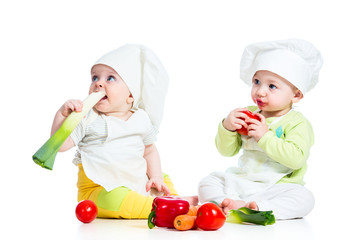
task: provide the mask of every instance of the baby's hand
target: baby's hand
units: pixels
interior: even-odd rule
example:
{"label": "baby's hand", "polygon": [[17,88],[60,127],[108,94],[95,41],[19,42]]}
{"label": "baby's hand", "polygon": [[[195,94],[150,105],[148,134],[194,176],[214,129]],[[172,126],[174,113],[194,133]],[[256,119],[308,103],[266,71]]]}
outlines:
{"label": "baby's hand", "polygon": [[150,178],[146,185],[146,190],[147,192],[151,190],[151,188],[153,188],[157,190],[159,192],[163,192],[166,196],[170,195],[170,191],[166,184],[164,182],[162,177],[157,177],[159,178],[154,177],[152,178]]}
{"label": "baby's hand", "polygon": [[83,102],[80,100],[76,100],[72,99],[67,101],[60,107],[59,112],[62,116],[66,118],[67,117],[74,111],[79,112],[81,112],[83,107]]}
{"label": "baby's hand", "polygon": [[249,109],[243,108],[237,108],[230,112],[228,116],[224,119],[223,124],[224,128],[230,131],[235,131],[238,129],[244,128],[248,128],[248,123],[247,125],[246,121],[249,117],[244,113],[242,112],[247,110]]}
{"label": "baby's hand", "polygon": [[257,142],[269,131],[268,127],[266,123],[266,120],[264,116],[260,114],[255,114],[260,117],[260,121],[257,121],[259,120],[249,118],[247,121],[248,125],[249,123],[248,130],[248,136],[253,137]]}

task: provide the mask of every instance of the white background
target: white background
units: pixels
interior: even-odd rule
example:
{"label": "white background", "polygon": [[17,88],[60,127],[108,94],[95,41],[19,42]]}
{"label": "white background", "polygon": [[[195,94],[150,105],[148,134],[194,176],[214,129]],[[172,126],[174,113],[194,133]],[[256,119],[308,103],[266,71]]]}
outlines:
{"label": "white background", "polygon": [[[224,158],[215,149],[214,140],[218,124],[234,107],[251,105],[250,88],[239,80],[239,64],[242,51],[247,44],[260,41],[293,38],[303,38],[313,43],[322,53],[324,60],[319,83],[297,106],[312,123],[317,139],[312,150],[306,177],[307,187],[314,192],[316,199],[315,210],[305,219],[310,228],[308,239],[317,236],[339,236],[355,229],[354,221],[359,213],[359,136],[359,73],[360,36],[358,32],[360,18],[356,1],[232,1],[228,0],[216,1],[159,1],[134,0],[130,1],[32,1],[0,1],[0,42],[1,122],[2,130],[0,184],[1,229],[13,237],[61,237],[78,238],[80,233],[90,237],[92,233],[87,230],[91,225],[84,226],[75,219],[77,168],[71,163],[75,149],[58,154],[53,171],[43,169],[33,163],[31,156],[48,139],[54,114],[65,101],[71,98],[85,99],[90,82],[90,67],[101,55],[126,43],[139,43],[150,46],[162,61],[170,76],[170,85],[166,101],[166,108],[157,144],[161,157],[163,171],[170,175],[179,193],[183,195],[193,195],[197,193],[197,184],[201,178],[216,170],[222,170],[237,164],[237,158]],[[112,226],[106,232],[115,232],[114,221],[96,221],[100,225]],[[291,233],[296,235],[303,230],[295,227]],[[280,222],[277,226],[288,226]],[[241,226],[248,235],[249,230]],[[128,231],[130,235],[139,231]]]}

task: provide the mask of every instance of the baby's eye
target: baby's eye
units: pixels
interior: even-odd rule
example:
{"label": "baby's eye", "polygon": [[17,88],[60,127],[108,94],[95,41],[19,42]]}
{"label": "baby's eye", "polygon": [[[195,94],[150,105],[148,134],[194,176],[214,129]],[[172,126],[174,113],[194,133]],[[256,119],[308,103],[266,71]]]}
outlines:
{"label": "baby's eye", "polygon": [[256,79],[254,79],[253,82],[253,84],[257,85],[260,84],[260,80]]}
{"label": "baby's eye", "polygon": [[274,84],[270,84],[269,87],[271,89],[277,89],[277,88]]}
{"label": "baby's eye", "polygon": [[109,76],[107,80],[108,81],[112,81],[110,82],[115,81],[115,78],[113,76]]}
{"label": "baby's eye", "polygon": [[92,78],[92,82],[94,82],[98,81],[98,77],[97,76],[93,76]]}

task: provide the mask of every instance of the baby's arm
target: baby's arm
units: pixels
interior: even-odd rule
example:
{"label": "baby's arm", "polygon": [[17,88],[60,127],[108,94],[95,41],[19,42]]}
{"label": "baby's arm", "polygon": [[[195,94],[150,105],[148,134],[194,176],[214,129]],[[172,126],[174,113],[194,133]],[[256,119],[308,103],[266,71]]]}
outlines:
{"label": "baby's arm", "polygon": [[169,189],[164,182],[161,168],[160,157],[156,147],[155,144],[145,145],[144,159],[145,157],[147,164],[147,173],[149,180],[146,186],[146,191],[148,191],[152,188],[154,188],[158,190],[158,192],[164,192],[165,195],[170,195],[170,191]]}
{"label": "baby's arm", "polygon": [[226,118],[219,124],[218,131],[215,139],[215,143],[218,151],[224,156],[232,156],[236,155],[239,151],[241,147],[241,136],[235,130],[243,127],[247,128],[249,126],[241,118],[247,119],[247,115],[241,112],[248,109],[241,108],[237,108],[230,112]]}
{"label": "baby's arm", "polygon": [[[57,131],[65,120],[73,111],[80,112],[82,111],[83,104],[82,101],[78,100],[69,100],[63,104],[56,114],[52,125],[51,134],[52,135]],[[64,143],[59,150],[59,152],[63,152],[68,150],[74,146],[76,146],[75,145],[71,137],[68,137],[66,141]]]}
{"label": "baby's arm", "polygon": [[311,125],[306,121],[302,121],[298,122],[294,121],[293,123],[293,127],[284,130],[286,136],[284,139],[277,137],[275,133],[271,131],[267,132],[259,141],[258,144],[265,152],[270,158],[289,168],[294,170],[302,168],[306,162],[309,155],[311,146],[313,145],[314,141],[313,131]]}

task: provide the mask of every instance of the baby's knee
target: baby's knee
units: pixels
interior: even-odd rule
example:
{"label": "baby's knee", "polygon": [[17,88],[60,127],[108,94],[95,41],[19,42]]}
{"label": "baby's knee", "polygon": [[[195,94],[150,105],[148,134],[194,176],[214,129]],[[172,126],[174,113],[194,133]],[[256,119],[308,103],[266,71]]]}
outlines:
{"label": "baby's knee", "polygon": [[209,188],[213,188],[219,185],[219,181],[215,176],[209,175],[203,178],[202,178],[198,184],[198,189],[199,193],[201,193],[208,190]]}
{"label": "baby's knee", "polygon": [[224,186],[223,181],[217,177],[212,175],[209,175],[200,180],[200,181],[198,185],[198,190],[199,202],[217,201],[219,197],[224,191]]}
{"label": "baby's knee", "polygon": [[223,187],[224,185],[224,180],[221,178],[220,178],[217,176],[211,174],[207,176],[200,180],[199,185],[198,183],[199,188],[202,187],[210,187],[214,186],[219,187]]}
{"label": "baby's knee", "polygon": [[211,184],[212,180],[211,176],[209,175],[201,179],[198,185],[199,188],[201,188],[210,184]]}
{"label": "baby's knee", "polygon": [[313,210],[315,203],[315,198],[312,192],[308,189],[302,186],[300,186],[296,191],[296,195],[298,196],[298,200],[300,204],[301,213],[299,214],[303,215],[299,217],[303,217],[307,215]]}
{"label": "baby's knee", "polygon": [[287,217],[285,218],[300,218],[304,217],[310,213],[314,207],[315,203],[315,199],[313,193],[302,185],[294,184],[293,183],[287,194],[288,196],[289,204],[287,208],[291,214]]}

